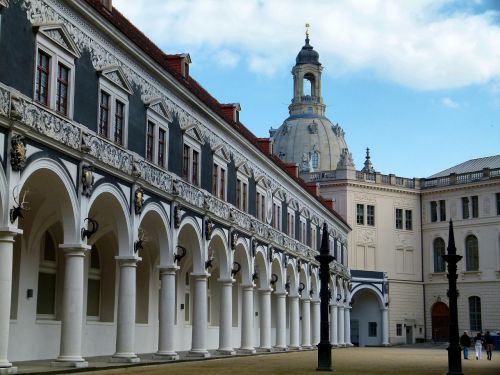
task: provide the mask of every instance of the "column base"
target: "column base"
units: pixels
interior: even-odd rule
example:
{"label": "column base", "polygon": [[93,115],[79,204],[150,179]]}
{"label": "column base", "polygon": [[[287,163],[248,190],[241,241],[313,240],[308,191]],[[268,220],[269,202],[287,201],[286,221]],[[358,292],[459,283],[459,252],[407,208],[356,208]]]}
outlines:
{"label": "column base", "polygon": [[219,349],[217,350],[217,354],[223,355],[227,355],[229,356],[234,355],[237,353],[231,348],[227,348],[229,349]]}
{"label": "column base", "polygon": [[288,351],[288,347],[284,346],[274,346],[273,349],[273,351]]}
{"label": "column base", "polygon": [[9,366],[11,367],[0,367],[0,374],[17,374],[18,370],[18,368],[14,366]]}
{"label": "column base", "polygon": [[188,352],[187,356],[190,357],[204,358],[208,358],[211,356],[209,352],[206,350],[192,350]]}
{"label": "column base", "polygon": [[65,367],[80,368],[84,368],[88,367],[88,362],[84,360],[79,361],[62,359],[58,359],[56,360],[51,362],[50,366],[53,367]]}
{"label": "column base", "polygon": [[240,354],[255,354],[256,352],[255,348],[241,348],[236,351]]}
{"label": "column base", "polygon": [[179,355],[175,352],[156,352],[158,353],[153,354],[152,358],[156,360],[165,360],[174,361],[179,359]]}
{"label": "column base", "polygon": [[291,344],[288,348],[291,350],[301,350],[301,346],[291,346]]}
{"label": "column base", "polygon": [[114,363],[138,363],[142,360],[134,354],[116,354],[110,358],[109,362]]}
{"label": "column base", "polygon": [[384,347],[388,347],[392,345],[389,343],[382,343],[383,348]]}
{"label": "column base", "polygon": [[312,346],[310,345],[302,345],[301,348],[301,350],[308,350],[312,349]]}

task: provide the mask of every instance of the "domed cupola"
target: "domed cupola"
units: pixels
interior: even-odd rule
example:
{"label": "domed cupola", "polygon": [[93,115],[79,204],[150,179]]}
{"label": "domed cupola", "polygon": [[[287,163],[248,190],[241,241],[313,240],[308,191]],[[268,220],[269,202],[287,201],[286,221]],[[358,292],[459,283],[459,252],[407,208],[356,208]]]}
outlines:
{"label": "domed cupola", "polygon": [[299,169],[301,173],[332,170],[336,169],[343,149],[347,149],[343,130],[338,124],[334,125],[325,115],[326,108],[321,93],[321,76],[323,68],[319,60],[319,55],[309,43],[309,25],[306,25],[306,43],[302,48],[296,58],[296,64],[291,71],[294,79],[293,90],[293,98],[289,107],[289,116],[277,130],[271,129],[270,134],[273,140],[273,152],[285,162],[299,164]]}

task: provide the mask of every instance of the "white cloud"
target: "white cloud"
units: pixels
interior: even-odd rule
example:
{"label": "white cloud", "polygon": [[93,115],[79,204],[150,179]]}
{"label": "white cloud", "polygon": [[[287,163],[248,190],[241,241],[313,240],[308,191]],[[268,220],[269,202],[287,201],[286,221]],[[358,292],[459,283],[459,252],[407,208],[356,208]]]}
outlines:
{"label": "white cloud", "polygon": [[229,50],[225,49],[223,49],[216,53],[214,57],[215,61],[221,66],[226,67],[233,68],[237,66],[240,60],[240,56],[237,54]]}
{"label": "white cloud", "polygon": [[[307,21],[312,24],[311,43],[319,53],[327,74],[340,75],[361,70],[373,72],[380,78],[413,88],[426,90],[458,88],[473,84],[483,84],[500,77],[500,26],[495,22],[499,14],[492,11],[480,14],[469,14],[462,11],[450,12],[453,6],[452,0],[384,0],[359,1],[341,0],[337,1],[325,0],[306,1],[300,0],[139,0],[133,1],[115,0],[113,4],[158,44],[171,53],[190,52],[195,62],[197,53],[223,54],[227,51],[235,55],[225,61],[235,67],[242,57],[249,69],[260,74],[270,75],[279,70],[288,70],[303,41],[303,26]],[[446,5],[447,13],[439,12]]]}
{"label": "white cloud", "polygon": [[454,109],[459,108],[459,103],[455,101],[448,97],[444,97],[443,99],[442,97],[441,103],[444,107]]}

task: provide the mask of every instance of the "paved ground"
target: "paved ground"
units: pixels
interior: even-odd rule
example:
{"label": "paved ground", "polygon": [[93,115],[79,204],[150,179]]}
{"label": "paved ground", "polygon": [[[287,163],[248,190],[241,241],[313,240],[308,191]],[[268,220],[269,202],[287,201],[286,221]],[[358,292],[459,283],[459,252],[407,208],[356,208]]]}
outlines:
{"label": "paved ground", "polygon": [[[230,358],[160,364],[150,363],[146,366],[144,362],[138,366],[115,368],[102,368],[111,365],[99,358],[90,359],[90,366],[100,367],[95,371],[87,371],[78,373],[89,375],[101,374],[112,375],[118,374],[161,375],[179,374],[186,375],[222,375],[229,374],[233,375],[248,374],[256,375],[265,374],[289,375],[300,374],[319,374],[315,370],[317,363],[317,351],[305,351]],[[336,373],[348,375],[361,374],[396,374],[400,375],[421,374],[431,375],[435,374],[444,375],[447,371],[447,357],[446,346],[424,345],[383,348],[352,348],[334,349],[332,353],[334,367]],[[480,360],[471,359],[467,361],[462,361],[464,375],[500,375],[500,352],[496,351],[491,362],[484,357]],[[49,362],[45,362],[45,367],[41,367],[42,362],[37,361],[36,366],[26,366],[30,363],[19,364],[19,373],[34,373],[39,371],[56,370],[47,366]]]}

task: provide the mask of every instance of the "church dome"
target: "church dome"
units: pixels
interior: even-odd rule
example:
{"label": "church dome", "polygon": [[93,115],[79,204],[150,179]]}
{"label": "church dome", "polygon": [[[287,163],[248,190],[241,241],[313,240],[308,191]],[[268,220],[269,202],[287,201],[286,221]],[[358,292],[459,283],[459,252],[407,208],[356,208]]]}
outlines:
{"label": "church dome", "polygon": [[338,124],[334,125],[325,117],[294,117],[292,116],[284,122],[282,126],[275,131],[273,138],[273,152],[286,162],[299,164],[299,169],[301,173],[335,170],[340,159],[342,150],[348,148],[344,138],[344,132]]}
{"label": "church dome", "polygon": [[306,43],[298,54],[296,58],[296,64],[309,64],[320,65],[319,58],[319,53],[312,48],[314,47],[309,44],[309,38],[307,37],[305,41]]}

